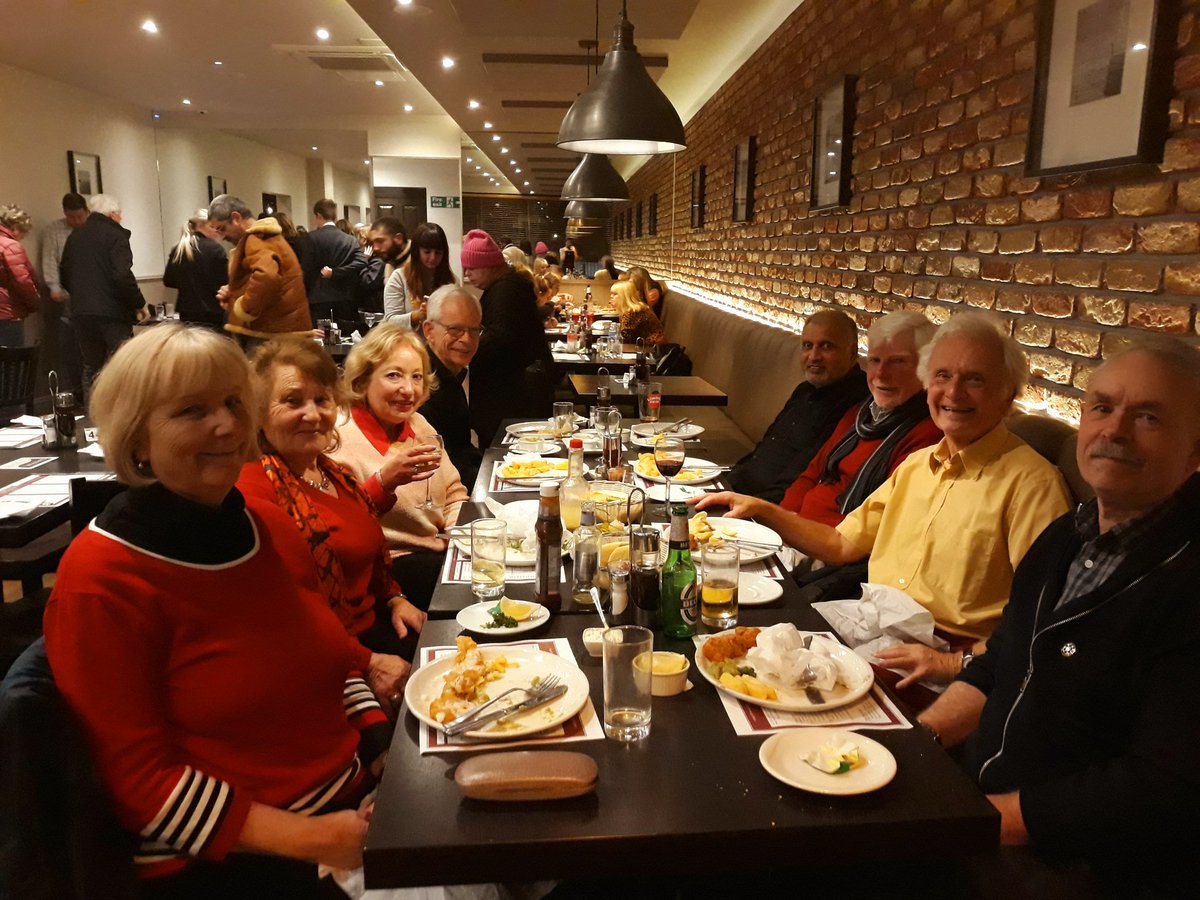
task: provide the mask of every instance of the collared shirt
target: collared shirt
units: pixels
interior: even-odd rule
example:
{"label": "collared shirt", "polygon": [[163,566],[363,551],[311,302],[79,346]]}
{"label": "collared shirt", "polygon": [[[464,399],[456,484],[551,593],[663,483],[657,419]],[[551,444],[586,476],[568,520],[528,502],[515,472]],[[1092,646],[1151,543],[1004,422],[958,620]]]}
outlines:
{"label": "collared shirt", "polygon": [[41,259],[42,277],[51,292],[62,291],[60,265],[67,238],[73,230],[64,217],[47,225],[42,234]]}
{"label": "collared shirt", "polygon": [[1102,534],[1099,529],[1098,505],[1095,499],[1080,506],[1075,515],[1075,526],[1084,542],[1070,565],[1062,593],[1057,602],[1056,609],[1060,609],[1072,601],[1097,589],[1106,582],[1132,552],[1171,514],[1175,501],[1173,496],[1141,517],[1118,524]]}
{"label": "collared shirt", "polygon": [[1041,531],[1070,508],[1068,493],[1059,471],[1002,424],[959,452],[952,454],[945,439],[929,450],[913,452],[859,508],[849,513],[836,530],[869,558],[869,581],[901,589],[931,611],[938,627],[955,634],[985,639],[995,626],[1008,599],[1015,567]]}

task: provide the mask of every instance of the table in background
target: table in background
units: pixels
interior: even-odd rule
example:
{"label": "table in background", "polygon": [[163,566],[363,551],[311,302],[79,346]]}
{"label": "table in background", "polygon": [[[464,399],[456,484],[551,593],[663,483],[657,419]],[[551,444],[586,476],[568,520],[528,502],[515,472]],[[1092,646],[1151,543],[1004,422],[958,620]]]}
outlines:
{"label": "table in background", "polygon": [[[662,384],[661,405],[686,406],[725,406],[729,403],[727,395],[699,376],[652,376],[651,381]],[[569,374],[568,379],[578,399],[589,404],[595,400],[599,376],[586,374]],[[636,384],[631,382],[628,386],[619,380],[610,379],[612,401],[623,405],[632,406],[637,402]]]}
{"label": "table in background", "polygon": [[[736,735],[714,688],[692,671],[693,689],[675,697],[654,699],[652,731],[647,740],[629,746],[608,739],[561,745],[594,758],[600,770],[595,793],[572,799],[524,803],[483,802],[462,798],[453,780],[453,771],[470,753],[419,754],[417,721],[406,713],[396,731],[364,851],[367,888],[543,879],[714,873],[733,870],[751,875],[798,866],[846,866],[847,886],[854,884],[854,864],[926,858],[943,863],[957,856],[994,849],[999,833],[999,816],[968,776],[920,729],[864,732],[894,753],[899,771],[892,783],[873,793],[850,797],[826,797],[795,790],[776,781],[758,763],[759,739]],[[561,615],[521,638],[566,637],[588,679],[592,702],[599,716],[603,709],[601,662],[587,653],[579,636],[593,618]],[[828,627],[810,607],[785,611],[745,610],[742,623],[762,626],[789,619],[800,627],[824,630]],[[452,646],[459,629],[453,621],[429,621],[421,636],[421,646]],[[693,655],[692,643],[656,636],[656,647]]]}
{"label": "table in background", "polygon": [[637,345],[626,343],[622,345],[622,356],[619,360],[598,355],[594,358],[583,356],[577,353],[567,353],[559,351],[551,351],[557,369],[561,372],[597,375],[601,368],[606,368],[611,373],[621,373],[633,367],[636,361]]}

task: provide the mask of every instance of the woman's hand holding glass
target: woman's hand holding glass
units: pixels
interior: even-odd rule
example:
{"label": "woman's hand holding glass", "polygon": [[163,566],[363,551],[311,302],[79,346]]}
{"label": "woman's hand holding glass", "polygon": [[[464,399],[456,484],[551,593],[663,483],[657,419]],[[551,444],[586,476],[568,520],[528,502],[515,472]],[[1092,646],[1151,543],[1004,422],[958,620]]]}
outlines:
{"label": "woman's hand holding glass", "polygon": [[433,477],[441,460],[441,447],[437,444],[421,444],[410,446],[394,444],[389,449],[379,470],[379,477],[384,490],[390,492],[402,485],[422,481]]}

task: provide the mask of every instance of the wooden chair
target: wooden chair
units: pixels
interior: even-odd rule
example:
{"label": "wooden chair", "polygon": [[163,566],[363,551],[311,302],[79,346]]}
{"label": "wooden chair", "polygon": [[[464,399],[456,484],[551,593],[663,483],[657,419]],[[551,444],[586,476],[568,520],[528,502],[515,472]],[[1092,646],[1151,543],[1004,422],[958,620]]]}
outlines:
{"label": "wooden chair", "polygon": [[36,375],[40,348],[36,345],[29,347],[0,347],[0,411],[12,407],[24,407],[26,414],[33,415]]}

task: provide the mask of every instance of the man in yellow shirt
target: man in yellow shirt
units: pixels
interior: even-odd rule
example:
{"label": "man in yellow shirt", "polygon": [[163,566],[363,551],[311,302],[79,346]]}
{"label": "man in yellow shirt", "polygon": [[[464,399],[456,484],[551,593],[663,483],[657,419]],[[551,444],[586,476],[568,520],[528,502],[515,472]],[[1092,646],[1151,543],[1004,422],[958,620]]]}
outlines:
{"label": "man in yellow shirt", "polygon": [[[903,590],[931,611],[940,630],[964,639],[967,651],[939,652],[919,644],[901,644],[878,654],[884,666],[910,670],[900,689],[922,678],[950,681],[972,657],[972,640],[982,643],[997,623],[1008,597],[1015,568],[1041,530],[1069,509],[1069,497],[1060,472],[1004,426],[1003,421],[1028,374],[1026,359],[1016,342],[1001,333],[986,314],[965,313],[944,324],[922,351],[919,372],[925,385],[932,419],[945,435],[933,448],[912,453],[876,491],[834,528],[795,516],[779,530],[786,543],[831,565],[853,562],[869,556],[869,580]],[[729,514],[740,517],[755,515],[754,506],[731,494],[715,494],[696,505],[732,504]]]}

